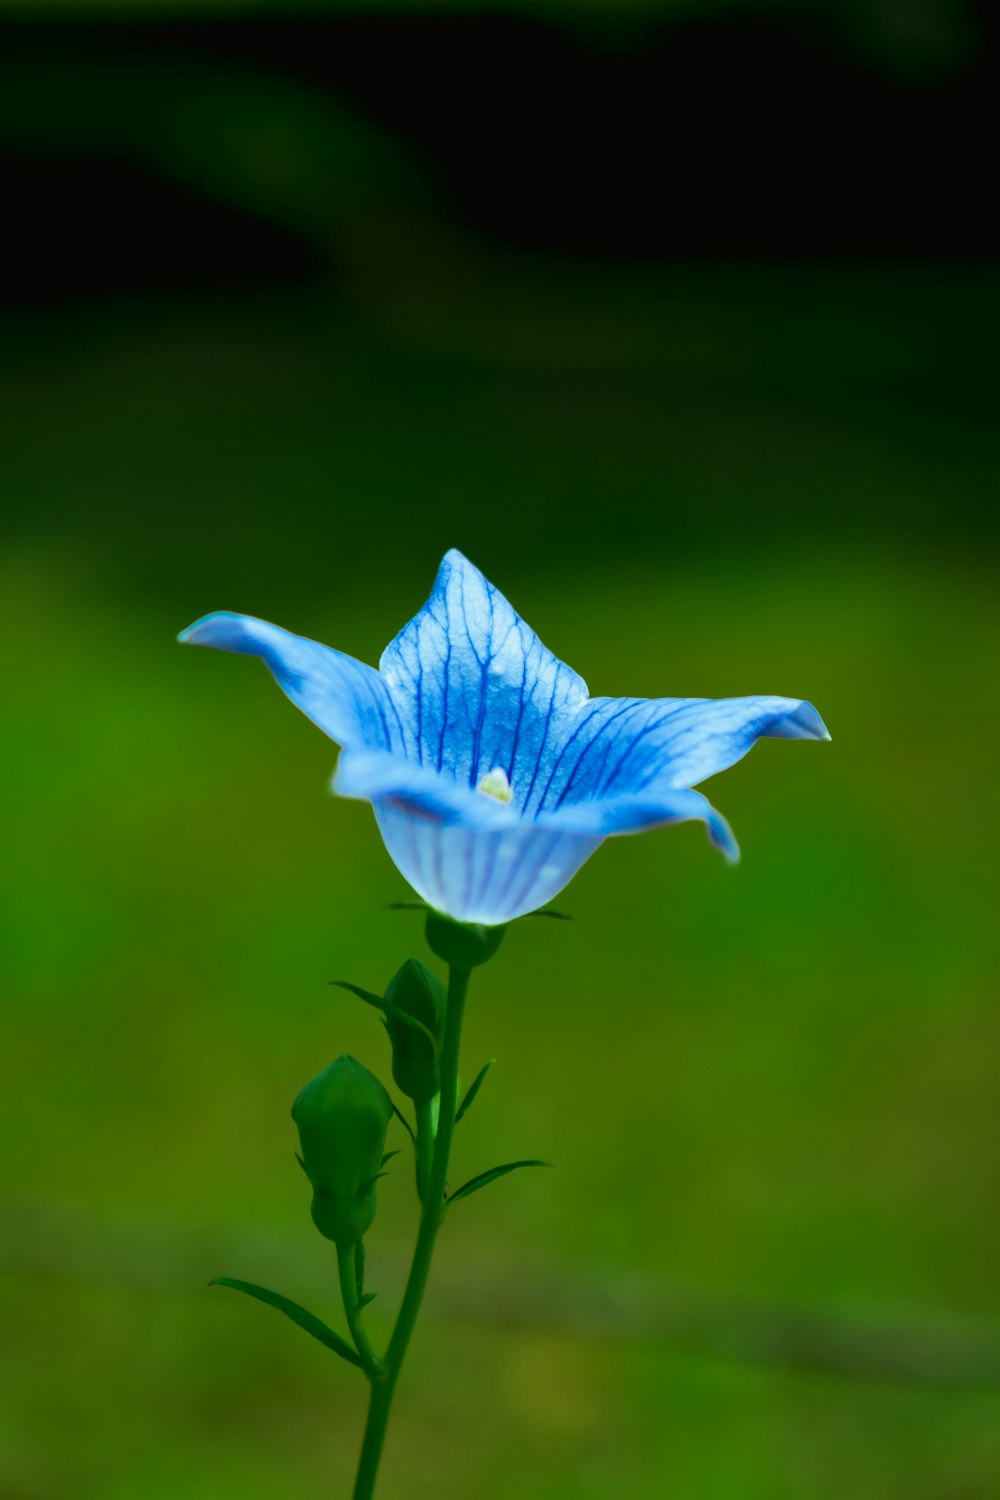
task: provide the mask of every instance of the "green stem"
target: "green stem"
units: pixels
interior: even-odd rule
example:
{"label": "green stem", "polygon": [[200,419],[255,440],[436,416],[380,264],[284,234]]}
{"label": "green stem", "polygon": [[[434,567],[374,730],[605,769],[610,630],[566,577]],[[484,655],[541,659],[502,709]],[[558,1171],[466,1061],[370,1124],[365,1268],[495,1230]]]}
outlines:
{"label": "green stem", "polygon": [[416,1161],[418,1193],[422,1204],[426,1201],[431,1172],[434,1142],[434,1130],[431,1100],[416,1105]]}
{"label": "green stem", "polygon": [[395,1389],[424,1294],[438,1231],[444,1215],[444,1197],[457,1104],[458,1068],[463,1013],[470,971],[451,967],[441,1055],[441,1088],[438,1127],[428,1173],[419,1228],[411,1266],[397,1320],[380,1372],[371,1376],[371,1394],[369,1411],[352,1500],[371,1500]]}
{"label": "green stem", "polygon": [[381,1372],[382,1365],[371,1343],[363,1323],[357,1286],[355,1253],[356,1245],[337,1245],[337,1255],[341,1293],[349,1329],[364,1369],[370,1379],[377,1379]]}

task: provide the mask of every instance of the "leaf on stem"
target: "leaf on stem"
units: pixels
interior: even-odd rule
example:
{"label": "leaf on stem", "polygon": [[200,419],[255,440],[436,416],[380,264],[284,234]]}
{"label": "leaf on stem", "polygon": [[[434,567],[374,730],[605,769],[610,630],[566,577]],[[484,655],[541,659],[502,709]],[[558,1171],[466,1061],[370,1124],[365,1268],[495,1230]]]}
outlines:
{"label": "leaf on stem", "polygon": [[350,992],[367,1004],[380,1011],[384,1017],[389,1017],[422,1033],[430,1041],[435,1057],[439,1051],[438,1040],[430,1029],[415,1017],[381,997],[349,982],[335,980],[329,982],[331,986],[342,988]]}
{"label": "leaf on stem", "polygon": [[457,1189],[447,1199],[448,1208],[458,1199],[467,1197],[509,1173],[522,1168],[531,1167],[551,1167],[551,1163],[536,1159],[525,1159],[497,1166],[474,1177]]}
{"label": "leaf on stem", "polygon": [[361,1359],[345,1340],[314,1315],[296,1303],[269,1289],[247,1282],[226,1277],[219,1277],[208,1283],[237,1290],[280,1311],[294,1323],[308,1333],[333,1352],[353,1365],[361,1367]]}
{"label": "leaf on stem", "polygon": [[409,1135],[415,1146],[416,1144],[416,1136],[414,1131],[409,1122],[397,1106],[393,1102],[392,1106],[393,1112],[397,1118],[403,1125]]}
{"label": "leaf on stem", "polygon": [[485,1079],[487,1074],[496,1059],[490,1059],[482,1068],[468,1089],[456,1113],[455,1125],[461,1120],[474,1101]]}
{"label": "leaf on stem", "polygon": [[364,1002],[383,1012],[385,1008],[385,1002],[383,998],[352,983],[338,980],[329,981],[330,986],[342,988],[352,993]]}
{"label": "leaf on stem", "polygon": [[370,1292],[359,1296],[357,1307],[359,1311],[373,1301],[378,1294],[374,1292]]}
{"label": "leaf on stem", "polygon": [[431,1029],[410,1013],[389,1002],[383,1002],[382,1008],[385,1015],[399,1021],[423,1034],[425,1038],[430,1041],[435,1057],[439,1055],[440,1048],[438,1040]]}
{"label": "leaf on stem", "polygon": [[571,915],[549,908],[545,908],[525,914],[535,918],[546,918],[564,922],[573,921],[574,919]]}

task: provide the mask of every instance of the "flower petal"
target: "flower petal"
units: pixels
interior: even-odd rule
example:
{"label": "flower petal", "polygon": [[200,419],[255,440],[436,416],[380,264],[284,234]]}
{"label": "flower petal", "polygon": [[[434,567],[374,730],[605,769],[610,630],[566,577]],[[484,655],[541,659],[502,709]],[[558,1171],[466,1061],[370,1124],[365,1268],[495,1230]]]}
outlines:
{"label": "flower petal", "polygon": [[777,697],[754,696],[728,699],[594,699],[586,704],[536,792],[535,813],[619,795],[690,787],[740,760],[760,737],[830,739],[817,711],[806,701]]}
{"label": "flower petal", "polygon": [[475,829],[460,825],[444,826],[397,803],[378,799],[372,804],[387,850],[405,879],[431,906],[459,920],[494,925],[506,923],[546,904],[562,890],[602,841],[600,837],[545,830],[513,818],[506,829]]}
{"label": "flower petal", "polygon": [[511,784],[514,807],[521,808],[530,799],[538,776],[571,729],[587,695],[587,686],[579,676],[553,655],[484,576],[456,550],[445,555],[428,602],[384,651],[379,666],[407,727],[406,753],[474,789],[486,774],[501,768]]}
{"label": "flower petal", "polygon": [[729,824],[700,792],[684,789],[668,789],[660,791],[605,797],[589,802],[566,803],[559,811],[542,813],[534,826],[551,830],[603,836],[632,833],[683,821],[700,820],[705,822],[711,842],[724,853],[729,861],[735,863],[739,858],[739,849]]}
{"label": "flower petal", "polygon": [[375,669],[353,658],[307,638],[300,637],[253,617],[222,611],[205,616],[181,633],[179,641],[259,657],[264,661],[287,696],[334,741],[345,746],[373,746],[381,749],[402,748],[403,730],[389,690]]}
{"label": "flower petal", "polygon": [[430,766],[419,766],[400,755],[381,750],[346,750],[340,755],[332,786],[337,795],[371,801],[382,800],[399,805],[415,815],[442,825],[459,824],[471,829],[507,829],[518,821],[512,808],[494,797],[473,791]]}

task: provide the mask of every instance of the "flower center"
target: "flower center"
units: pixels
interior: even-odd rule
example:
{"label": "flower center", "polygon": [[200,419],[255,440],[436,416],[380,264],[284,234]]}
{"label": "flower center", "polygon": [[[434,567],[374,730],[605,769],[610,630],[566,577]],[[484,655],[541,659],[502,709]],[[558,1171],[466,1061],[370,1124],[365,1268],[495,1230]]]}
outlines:
{"label": "flower center", "polygon": [[512,796],[512,789],[505,771],[501,768],[494,768],[481,778],[476,790],[503,803],[510,803]]}

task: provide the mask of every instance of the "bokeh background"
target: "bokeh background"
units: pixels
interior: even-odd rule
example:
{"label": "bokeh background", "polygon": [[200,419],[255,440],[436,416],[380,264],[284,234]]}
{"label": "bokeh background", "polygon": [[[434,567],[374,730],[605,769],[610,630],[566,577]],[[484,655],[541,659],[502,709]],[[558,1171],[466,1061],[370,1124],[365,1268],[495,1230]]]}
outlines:
{"label": "bokeh background", "polygon": [[[1000,998],[997,993],[997,342],[1000,308],[993,209],[999,18],[983,0],[573,0],[349,6],[190,0],[4,0],[0,14],[3,612],[3,1309],[2,1500],[311,1500],[347,1494],[363,1414],[362,1382],[272,1312],[205,1284],[218,1273],[262,1281],[336,1319],[329,1249],[311,1229],[287,1108],[299,1085],[343,1049],[388,1072],[378,1022],[325,981],[341,976],[375,989],[421,944],[418,918],[384,908],[406,894],[364,808],[326,795],[335,752],[252,662],[177,648],[175,631],[214,607],[255,612],[370,661],[421,602],[447,546],[468,553],[598,694],[809,696],[833,729],[831,746],[767,742],[710,788],[745,850],[731,871],[693,825],[607,844],[561,899],[575,923],[521,922],[475,985],[465,1058],[498,1062],[459,1138],[456,1173],[536,1153],[558,1164],[473,1197],[449,1223],[385,1457],[383,1500],[843,1500],[990,1500],[1000,1494]],[[386,1332],[414,1227],[409,1174],[399,1163],[383,1186],[369,1257],[375,1331]]]}

